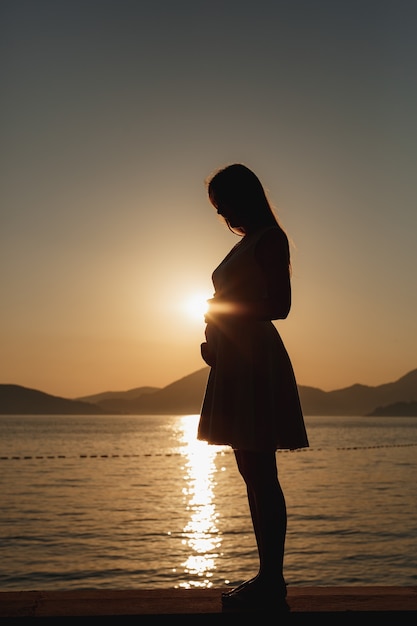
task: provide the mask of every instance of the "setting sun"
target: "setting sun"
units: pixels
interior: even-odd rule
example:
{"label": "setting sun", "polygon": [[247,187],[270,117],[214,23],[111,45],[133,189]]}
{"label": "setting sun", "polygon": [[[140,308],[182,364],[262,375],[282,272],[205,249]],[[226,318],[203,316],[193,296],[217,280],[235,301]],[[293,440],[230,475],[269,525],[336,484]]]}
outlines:
{"label": "setting sun", "polygon": [[210,297],[206,294],[200,293],[194,293],[186,298],[184,302],[184,310],[188,317],[200,322],[203,320],[208,307],[207,300]]}

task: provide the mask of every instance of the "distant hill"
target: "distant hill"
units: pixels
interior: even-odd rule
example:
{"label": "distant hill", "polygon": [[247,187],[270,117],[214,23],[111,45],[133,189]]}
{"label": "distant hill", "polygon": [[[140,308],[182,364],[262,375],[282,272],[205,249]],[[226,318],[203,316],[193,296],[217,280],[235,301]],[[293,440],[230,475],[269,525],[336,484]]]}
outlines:
{"label": "distant hill", "polygon": [[[96,401],[98,405],[108,409],[111,407],[113,411],[118,411],[122,413],[137,414],[194,414],[199,412],[209,371],[209,367],[205,367],[163,388],[152,391],[143,392],[143,388],[139,388],[140,393],[136,395],[131,392],[122,392],[118,395],[112,395],[111,400],[108,399]],[[91,400],[88,396],[86,399]]]}
{"label": "distant hill", "polygon": [[305,413],[311,415],[367,415],[377,407],[402,402],[412,402],[417,401],[417,368],[396,381],[373,387],[356,384],[352,386],[333,391],[327,392],[312,388],[304,387],[299,388],[302,405]]}
{"label": "distant hill", "polygon": [[126,414],[135,413],[132,407],[137,399],[143,395],[153,393],[161,389],[157,387],[139,387],[123,392],[117,392],[113,391],[77,398],[79,400],[99,405],[104,410],[113,413]]}
{"label": "distant hill", "polygon": [[209,368],[205,367],[185,377],[184,377],[155,393],[142,396],[132,403],[132,407],[136,412],[143,413],[154,413],[168,414],[173,412],[171,408],[176,407],[175,414],[194,414],[200,411],[205,388],[209,372]]}
{"label": "distant hill", "polygon": [[390,416],[417,417],[417,402],[398,402],[396,403],[381,407],[377,407],[375,410],[368,414],[368,416]]}
{"label": "distant hill", "polygon": [[[174,414],[194,414],[199,413],[210,368],[205,367],[174,382],[164,388],[142,387],[120,392],[106,392],[72,400],[57,397],[15,385],[0,385],[0,414],[98,414],[102,413],[123,414]],[[384,414],[383,410],[391,411],[400,410],[404,402],[413,405],[417,402],[417,369],[410,372],[396,381],[373,387],[358,384],[345,388],[328,392],[312,387],[299,385],[299,390],[301,401],[305,415],[328,415],[332,416],[357,415]]]}
{"label": "distant hill", "polygon": [[97,405],[77,400],[73,400],[47,394],[43,392],[27,388],[18,385],[4,384],[0,386],[0,414],[7,414],[11,415],[24,414],[40,414],[47,415],[51,414],[64,415],[83,414],[87,415],[96,414],[103,414],[103,408]]}

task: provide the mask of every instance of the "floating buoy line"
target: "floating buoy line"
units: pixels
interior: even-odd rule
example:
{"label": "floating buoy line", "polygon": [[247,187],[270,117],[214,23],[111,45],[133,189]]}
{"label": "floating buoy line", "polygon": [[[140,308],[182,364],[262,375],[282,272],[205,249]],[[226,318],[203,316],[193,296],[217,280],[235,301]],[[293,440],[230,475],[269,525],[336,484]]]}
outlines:
{"label": "floating buoy line", "polygon": [[[180,452],[172,452],[170,453],[154,453],[132,454],[90,454],[70,455],[61,454],[53,455],[22,455],[0,456],[0,461],[13,460],[52,460],[73,459],[77,458],[82,459],[119,459],[149,457],[166,457],[185,456],[186,453]],[[416,447],[417,443],[393,444],[384,444],[368,446],[355,446],[337,447],[333,450],[340,451],[357,451],[373,449]],[[294,450],[277,450],[278,453],[299,453],[323,451],[330,450],[327,448],[302,448]],[[222,450],[222,454],[226,454],[232,452],[231,448],[226,450]]]}

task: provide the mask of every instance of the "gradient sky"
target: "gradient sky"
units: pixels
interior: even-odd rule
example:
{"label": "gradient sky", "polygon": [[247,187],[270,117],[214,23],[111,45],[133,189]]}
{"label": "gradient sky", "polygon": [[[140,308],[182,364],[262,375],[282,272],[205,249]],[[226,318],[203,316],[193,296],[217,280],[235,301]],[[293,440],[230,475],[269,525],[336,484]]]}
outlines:
{"label": "gradient sky", "polygon": [[237,240],[218,219],[206,196],[204,179],[217,168],[233,162],[244,162],[259,175],[293,244],[293,307],[288,319],[277,323],[292,359],[299,384],[334,389],[357,383],[376,385],[395,380],[417,367],[416,292],[417,244],[417,128],[417,3],[412,0],[163,1],[103,0],[4,0],[0,5],[2,99],[0,265],[1,295],[0,380],[70,397],[148,385],[162,387],[203,367],[199,350],[205,328],[201,317],[187,315],[184,303],[195,294],[212,295],[211,272]]}

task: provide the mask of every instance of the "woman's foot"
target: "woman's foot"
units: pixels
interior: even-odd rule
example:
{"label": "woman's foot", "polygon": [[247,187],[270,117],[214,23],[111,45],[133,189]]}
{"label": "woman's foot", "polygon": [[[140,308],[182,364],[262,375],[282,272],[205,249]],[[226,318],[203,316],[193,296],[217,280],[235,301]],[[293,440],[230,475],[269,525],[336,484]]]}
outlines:
{"label": "woman's foot", "polygon": [[230,592],[222,595],[222,603],[224,608],[237,609],[249,609],[251,608],[259,610],[266,609],[284,612],[289,612],[289,607],[285,600],[286,596],[286,584],[265,584],[256,577],[244,583]]}
{"label": "woman's foot", "polygon": [[257,577],[256,576],[244,582],[233,588],[228,591],[222,593],[222,597],[229,596],[233,594],[238,592],[248,585],[255,581]]}

